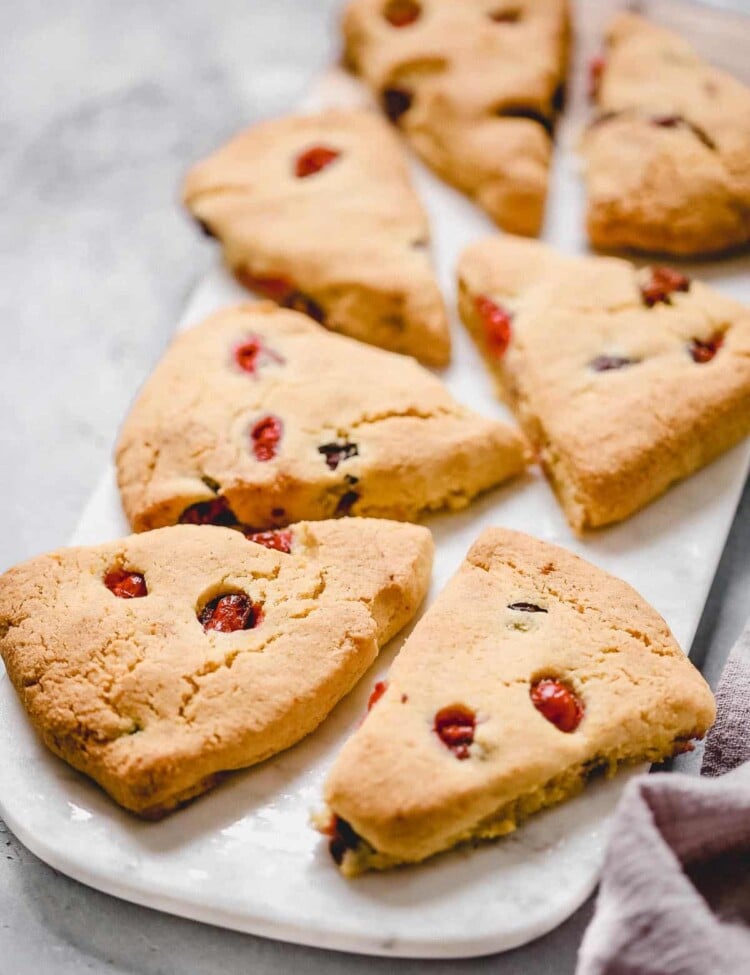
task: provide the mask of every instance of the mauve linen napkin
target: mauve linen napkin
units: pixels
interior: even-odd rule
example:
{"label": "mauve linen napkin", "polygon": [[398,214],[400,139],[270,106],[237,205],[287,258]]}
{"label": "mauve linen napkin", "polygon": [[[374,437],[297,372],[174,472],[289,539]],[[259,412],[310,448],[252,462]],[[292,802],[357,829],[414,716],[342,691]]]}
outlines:
{"label": "mauve linen napkin", "polygon": [[706,741],[701,777],[662,773],[642,776],[628,784],[614,818],[595,913],[580,948],[576,975],[750,975],[750,624],[732,651],[717,690],[717,721]]}

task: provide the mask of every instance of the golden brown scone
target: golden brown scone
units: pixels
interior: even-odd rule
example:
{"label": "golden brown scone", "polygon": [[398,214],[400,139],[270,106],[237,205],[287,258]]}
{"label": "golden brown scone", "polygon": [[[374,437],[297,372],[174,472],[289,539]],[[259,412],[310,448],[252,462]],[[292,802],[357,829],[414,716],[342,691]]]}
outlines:
{"label": "golden brown scone", "polygon": [[505,230],[530,235],[539,233],[543,217],[552,147],[551,132],[562,97],[568,41],[568,4],[562,0],[351,0],[345,11],[343,25],[346,59],[353,70],[362,75],[379,99],[384,111],[400,128],[421,157],[438,175],[470,196]]}
{"label": "golden brown scone", "polygon": [[189,172],[184,185],[184,202],[206,231],[221,240],[227,265],[247,287],[308,314],[331,329],[390,350],[410,354],[430,365],[443,366],[450,358],[450,336],[445,308],[428,257],[429,228],[426,214],[411,184],[404,154],[389,126],[374,113],[362,110],[330,110],[317,115],[294,116],[263,122],[240,134]]}
{"label": "golden brown scone", "polygon": [[690,747],[690,739],[703,736],[715,718],[712,691],[678,646],[664,621],[629,585],[556,546],[504,529],[495,528],[484,531],[451,581],[418,624],[392,666],[386,684],[377,688],[369,714],[339,755],[326,783],[327,813],[320,816],[319,827],[331,836],[331,851],[345,875],[418,861],[467,840],[493,838],[510,832],[528,815],[579,793],[593,774],[612,774],[624,764],[659,760]]}
{"label": "golden brown scone", "polygon": [[721,251],[750,241],[750,90],[732,77],[704,62],[682,38],[633,14],[622,14],[614,21],[607,37],[606,54],[594,64],[594,93],[599,114],[588,129],[583,145],[587,171],[588,203],[587,229],[593,244],[604,249],[629,248],[679,255],[693,255]]}
{"label": "golden brown scone", "polygon": [[141,531],[182,521],[242,526],[245,531],[351,514],[414,520],[424,511],[465,506],[475,495],[522,471],[530,457],[524,438],[506,424],[479,416],[458,404],[438,379],[412,360],[328,332],[304,315],[266,303],[229,308],[177,336],[141,393],[123,427],[116,452],[118,480],[124,508],[134,530]]}
{"label": "golden brown scone", "polygon": [[639,271],[629,262],[613,258],[571,258],[538,243],[508,237],[485,240],[466,249],[459,266],[460,313],[532,442],[574,530],[600,526],[626,518],[750,433],[750,309],[669,268],[653,267]]}
{"label": "golden brown scone", "polygon": [[290,746],[313,730],[358,680],[377,655],[379,648],[409,621],[423,599],[429,579],[433,547],[428,529],[379,520],[302,523],[264,540],[271,548],[245,540],[238,532],[216,527],[177,526],[92,547],[64,549],[26,562],[0,577],[0,651],[25,709],[49,749],[100,784],[120,805],[143,816],[157,817],[215,785],[222,772],[254,764]]}

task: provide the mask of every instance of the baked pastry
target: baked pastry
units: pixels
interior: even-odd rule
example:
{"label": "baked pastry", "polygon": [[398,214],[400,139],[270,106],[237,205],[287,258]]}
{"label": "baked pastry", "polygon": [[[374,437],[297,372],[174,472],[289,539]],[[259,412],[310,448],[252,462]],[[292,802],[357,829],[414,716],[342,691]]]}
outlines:
{"label": "baked pastry", "polygon": [[750,433],[750,309],[668,267],[637,269],[628,262],[614,258],[576,258],[564,256],[539,243],[506,237],[482,241],[466,249],[459,263],[460,312],[535,448],[571,525],[577,530],[605,525],[625,518],[664,492],[670,485],[708,463]]}
{"label": "baked pastry", "polygon": [[598,112],[582,143],[587,167],[588,208],[587,225],[592,244],[607,249],[624,247],[680,255],[693,255],[721,251],[750,241],[750,90],[734,78],[703,61],[684,39],[633,14],[619,14],[609,29],[605,56],[593,62],[592,89]]}
{"label": "baked pastry", "polygon": [[382,645],[410,620],[427,591],[433,545],[427,528],[374,520],[299,524],[284,532],[283,544],[265,548],[226,528],[177,526],[92,547],[64,549],[28,561],[0,577],[0,650],[14,685],[35,728],[54,753],[98,782],[120,805],[142,816],[156,818],[212,787],[224,772],[252,765],[292,745],[313,730],[364,673]]}
{"label": "baked pastry", "polygon": [[397,124],[419,155],[441,177],[474,199],[505,230],[534,236],[541,228],[547,189],[554,121],[562,102],[568,41],[568,4],[564,0],[353,0],[346,7],[343,23],[346,61],[369,84],[391,121]]}
{"label": "baked pastry", "polygon": [[632,763],[652,762],[691,748],[690,739],[704,735],[716,712],[710,688],[677,645],[665,622],[629,585],[556,546],[505,529],[493,528],[484,531],[451,581],[417,625],[392,666],[386,682],[377,687],[369,714],[338,756],[324,788],[328,810],[318,818],[318,827],[329,834],[332,854],[345,875],[421,860],[464,841],[495,838],[510,832],[530,814],[581,792],[589,778]]}
{"label": "baked pastry", "polygon": [[450,357],[450,336],[445,307],[428,256],[429,229],[427,216],[410,182],[406,160],[396,137],[374,111],[330,110],[318,115],[294,116],[261,123],[245,131],[189,172],[184,185],[184,201],[205,231],[221,240],[227,265],[246,287],[305,313],[331,329],[390,350],[410,354],[430,365],[443,366]]}
{"label": "baked pastry", "polygon": [[522,471],[529,457],[522,435],[499,421],[486,419],[459,405],[439,380],[412,360],[328,332],[306,316],[266,303],[226,309],[176,337],[140,395],[122,429],[116,454],[118,480],[125,512],[136,532],[182,521],[236,525],[251,530],[351,514],[414,520],[424,511],[465,506],[474,495]]}

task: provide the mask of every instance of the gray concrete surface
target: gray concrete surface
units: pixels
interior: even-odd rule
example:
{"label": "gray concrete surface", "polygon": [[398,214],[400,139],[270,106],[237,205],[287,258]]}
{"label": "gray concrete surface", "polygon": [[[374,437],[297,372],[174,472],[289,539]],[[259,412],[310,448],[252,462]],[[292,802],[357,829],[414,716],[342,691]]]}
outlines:
{"label": "gray concrete surface", "polygon": [[[0,368],[3,529],[0,568],[65,542],[109,453],[119,418],[168,339],[187,294],[214,252],[191,229],[173,201],[183,168],[244,122],[283,111],[294,103],[334,49],[333,14],[340,0],[230,0],[190,2],[132,0],[31,0],[0,4],[0,314],[3,341]],[[23,848],[0,823],[0,975],[76,975],[87,972],[138,975],[269,973],[492,972],[501,975],[562,975],[573,971],[576,949],[592,908],[588,904],[556,932],[524,949],[495,958],[442,964],[368,959],[294,947],[223,931],[132,906],[83,887],[48,868]],[[694,652],[713,683],[748,613],[750,585],[750,494],[747,490],[699,631]],[[744,0],[730,5],[748,10]]]}

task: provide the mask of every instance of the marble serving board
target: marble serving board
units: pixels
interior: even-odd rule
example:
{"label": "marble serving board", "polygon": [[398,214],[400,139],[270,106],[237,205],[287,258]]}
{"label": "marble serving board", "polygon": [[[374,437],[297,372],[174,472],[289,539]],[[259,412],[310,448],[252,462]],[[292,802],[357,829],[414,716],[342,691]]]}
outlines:
{"label": "marble serving board", "polygon": [[[149,907],[243,931],[310,945],[380,955],[447,958],[506,950],[545,933],[568,917],[594,889],[601,865],[609,817],[631,773],[590,785],[584,795],[535,817],[515,833],[494,844],[445,854],[422,866],[346,881],[339,876],[307,818],[319,804],[323,779],[341,745],[361,719],[372,684],[385,674],[404,636],[385,649],[371,671],[311,737],[276,758],[232,778],[216,790],[161,823],[142,823],[119,809],[99,789],[47,752],[30,729],[7,679],[0,678],[0,814],[25,845],[50,865],[93,887]],[[485,525],[505,525],[561,544],[632,583],[664,616],[685,649],[691,644],[748,469],[750,444],[741,445],[624,524],[580,539],[572,534],[539,470],[486,495],[462,513],[429,518],[438,548],[428,606]],[[462,247],[494,229],[468,202],[414,163],[415,178],[431,216],[436,264],[450,310],[455,308],[454,266]],[[583,252],[582,197],[574,150],[583,101],[584,80],[580,68],[572,84],[572,106],[560,133],[544,238],[567,252]],[[454,317],[454,363],[441,375],[458,399],[488,415],[506,417],[478,355]],[[92,496],[72,543],[94,543],[126,533],[112,471],[108,469]],[[179,326],[188,327],[216,308],[247,297],[218,265],[200,284]],[[691,268],[726,293],[750,303],[750,259],[738,258]],[[360,101],[363,92],[333,71],[317,88],[307,107]]]}

